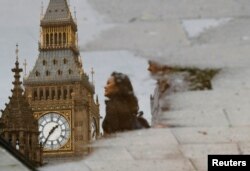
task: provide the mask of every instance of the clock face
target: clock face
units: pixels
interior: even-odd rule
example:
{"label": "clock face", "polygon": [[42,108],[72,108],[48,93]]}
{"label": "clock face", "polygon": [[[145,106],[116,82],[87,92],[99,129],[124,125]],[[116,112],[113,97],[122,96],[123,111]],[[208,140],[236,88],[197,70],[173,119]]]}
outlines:
{"label": "clock face", "polygon": [[96,140],[97,136],[97,128],[96,123],[93,117],[90,124],[91,136],[91,140]]}
{"label": "clock face", "polygon": [[70,127],[68,121],[61,115],[57,113],[51,112],[53,113],[48,113],[44,115],[38,120],[39,126],[39,130],[40,134],[39,139],[43,146],[45,150],[57,150],[63,146],[68,142],[70,135]]}

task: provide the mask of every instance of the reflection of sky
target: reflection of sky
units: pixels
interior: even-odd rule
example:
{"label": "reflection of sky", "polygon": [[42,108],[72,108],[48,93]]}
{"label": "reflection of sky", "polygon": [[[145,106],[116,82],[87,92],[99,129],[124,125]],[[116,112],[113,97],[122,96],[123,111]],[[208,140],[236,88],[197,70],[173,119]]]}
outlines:
{"label": "reflection of sky", "polygon": [[[0,109],[4,108],[9,96],[11,95],[10,90],[12,86],[11,82],[13,81],[13,74],[10,69],[14,67],[15,57],[15,53],[16,43],[20,44],[19,45],[19,53],[20,63],[23,68],[24,59],[27,59],[28,66],[27,67],[27,71],[30,71],[34,65],[38,55],[39,28],[40,23],[41,5],[42,0],[16,0],[18,1],[0,0],[0,20],[1,24],[0,31],[0,76],[1,80],[0,89],[1,90],[0,97]],[[78,21],[79,35],[80,45],[83,46],[89,40],[93,38],[102,27],[101,20],[89,6],[86,2],[86,0],[71,0],[71,10],[75,5],[77,11]],[[44,10],[46,9],[48,4],[49,0],[43,0],[44,4]]]}
{"label": "reflection of sky", "polygon": [[[15,53],[16,43],[19,43],[19,52],[20,64],[23,68],[24,59],[27,59],[28,64],[27,69],[28,73],[34,65],[38,55],[39,28],[41,5],[41,1],[27,0],[10,1],[8,0],[0,0],[0,20],[1,24],[0,33],[1,38],[0,41],[0,75],[1,81],[0,88],[1,92],[0,97],[0,109],[4,109],[5,105],[4,104],[8,102],[8,98],[11,94],[10,89],[12,88],[13,74],[10,69],[14,67],[15,57]],[[104,105],[103,88],[107,79],[112,71],[121,71],[128,74],[130,76],[135,89],[136,94],[139,98],[140,108],[149,116],[150,111],[149,98],[150,93],[152,93],[152,81],[150,84],[148,73],[146,70],[147,66],[147,62],[141,58],[136,58],[131,54],[127,52],[96,52],[89,53],[85,51],[80,53],[83,58],[85,72],[90,73],[92,67],[94,67],[96,72],[95,76],[96,88],[96,92],[98,93],[101,105],[101,114],[104,115]],[[102,22],[102,18],[94,11],[91,8],[86,2],[86,0],[71,0],[71,8],[76,5],[79,33],[79,41],[80,47],[84,49],[84,45],[90,40],[97,36],[100,31],[111,26]],[[45,10],[49,0],[44,0]]]}
{"label": "reflection of sky", "polygon": [[20,63],[22,67],[25,57],[28,62],[28,70],[33,66],[38,55],[38,49],[39,27],[40,5],[41,1],[24,0],[12,1],[4,0],[0,0],[0,20],[1,24],[0,31],[0,70],[1,68],[0,75],[1,81],[0,88],[1,92],[0,97],[0,107],[2,110],[5,106],[4,104],[8,102],[8,98],[11,94],[10,89],[12,88],[13,74],[10,69],[14,67],[15,57],[15,53],[16,43],[19,42],[19,49]]}

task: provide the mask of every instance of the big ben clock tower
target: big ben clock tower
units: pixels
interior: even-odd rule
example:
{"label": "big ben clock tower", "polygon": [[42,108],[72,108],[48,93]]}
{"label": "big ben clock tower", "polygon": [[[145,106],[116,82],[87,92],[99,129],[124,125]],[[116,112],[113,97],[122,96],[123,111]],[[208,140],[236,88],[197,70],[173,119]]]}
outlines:
{"label": "big ben clock tower", "polygon": [[39,138],[40,142],[43,146],[43,153],[45,158],[75,156],[82,155],[86,150],[86,144],[93,139],[99,134],[99,106],[98,99],[94,100],[94,85],[88,81],[90,80],[83,70],[77,43],[77,25],[72,16],[66,0],[50,0],[48,7],[45,14],[41,20],[41,34],[39,46],[39,55],[32,70],[24,80],[25,94],[32,109],[34,116],[38,122],[40,135]]}

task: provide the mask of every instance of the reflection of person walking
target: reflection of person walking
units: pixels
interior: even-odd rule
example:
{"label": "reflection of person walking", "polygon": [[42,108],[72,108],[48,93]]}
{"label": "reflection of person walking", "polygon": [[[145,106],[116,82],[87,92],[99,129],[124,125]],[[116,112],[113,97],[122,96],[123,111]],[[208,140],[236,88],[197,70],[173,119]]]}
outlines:
{"label": "reflection of person walking", "polygon": [[121,73],[113,72],[107,82],[107,84],[105,87],[105,96],[109,99],[105,101],[106,103],[106,115],[103,122],[102,126],[105,133],[112,133],[121,131],[137,129],[149,127],[149,125],[145,119],[140,116],[146,123],[147,126],[144,125],[140,123],[137,116],[139,108],[138,105],[138,101],[135,95],[134,94],[133,88],[129,78],[127,75]]}

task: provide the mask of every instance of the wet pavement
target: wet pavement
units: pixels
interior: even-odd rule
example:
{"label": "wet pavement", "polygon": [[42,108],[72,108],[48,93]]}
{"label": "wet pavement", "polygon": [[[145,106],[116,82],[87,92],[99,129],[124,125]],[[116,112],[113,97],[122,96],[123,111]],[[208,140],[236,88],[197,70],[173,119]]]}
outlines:
{"label": "wet pavement", "polygon": [[[84,0],[87,10],[84,22],[79,22],[80,28],[90,24],[91,35],[86,42],[80,44],[81,50],[86,53],[101,53],[108,52],[118,56],[121,51],[135,55],[147,60],[151,59],[170,66],[176,66],[219,69],[221,70],[212,81],[213,90],[202,91],[180,92],[169,95],[155,96],[158,107],[158,111],[154,117],[151,129],[114,134],[110,137],[100,139],[92,144],[94,152],[83,160],[56,165],[47,165],[40,170],[103,171],[153,171],[207,171],[207,154],[250,154],[250,136],[249,132],[250,126],[250,99],[250,81],[249,77],[250,53],[250,0],[177,0],[119,0]],[[89,34],[87,30],[78,34]],[[95,26],[103,29],[94,30]],[[164,110],[167,106],[169,110]]]}

